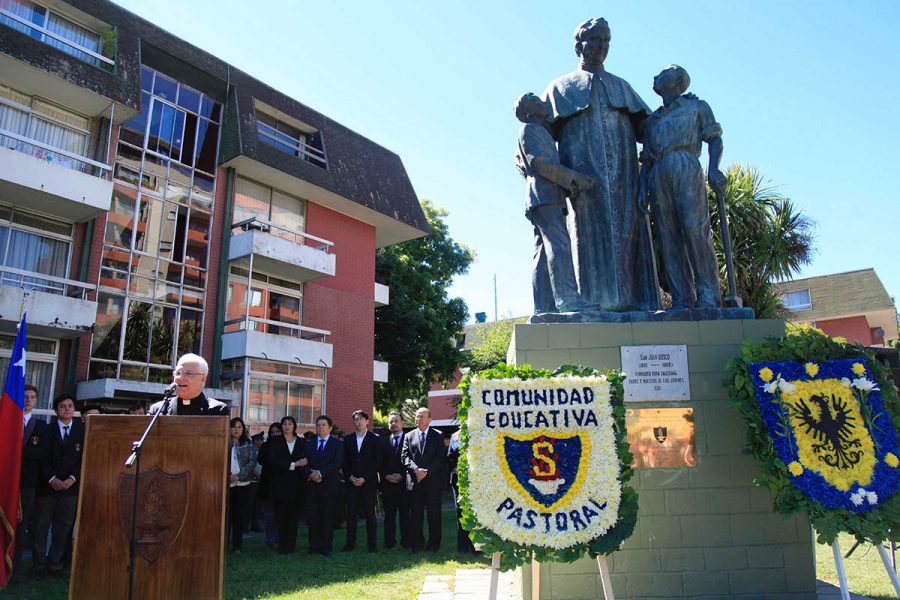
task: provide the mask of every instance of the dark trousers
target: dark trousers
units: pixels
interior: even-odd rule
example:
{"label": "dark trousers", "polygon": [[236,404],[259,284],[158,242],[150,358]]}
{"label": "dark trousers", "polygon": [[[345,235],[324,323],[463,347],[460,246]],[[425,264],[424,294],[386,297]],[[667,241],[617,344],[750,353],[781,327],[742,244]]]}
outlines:
{"label": "dark trousers", "polygon": [[[308,487],[307,508],[307,513],[309,532],[309,552],[327,553],[332,552],[335,509],[338,498],[337,487],[332,484],[315,483],[311,482]],[[322,489],[322,485],[331,485],[332,489]]]}
{"label": "dark trousers", "polygon": [[385,512],[384,523],[384,544],[387,549],[396,546],[396,537],[397,523],[399,514],[400,546],[408,549],[410,545],[409,526],[410,495],[405,486],[405,481],[395,484],[384,482],[382,488],[382,500]]}
{"label": "dark trousers", "polygon": [[27,536],[29,532],[34,538],[34,527],[32,521],[36,497],[34,488],[21,488],[20,495],[22,507],[22,521],[18,524],[16,534],[12,575],[11,579],[15,581],[19,579],[22,575],[21,570],[21,562],[23,553],[27,543]]}
{"label": "dark trousers", "polygon": [[[410,498],[410,540],[412,551],[425,549],[435,551],[439,550],[441,542],[441,486],[426,486],[419,483],[414,486]],[[424,539],[423,520],[426,509],[428,522],[428,540],[426,545]]]}
{"label": "dark trousers", "polygon": [[377,527],[375,513],[376,492],[377,488],[375,484],[367,484],[359,487],[351,485],[346,486],[347,538],[346,547],[353,547],[356,542],[356,532],[359,513],[364,514],[366,520],[367,538],[367,548],[372,549],[377,547],[376,535]]}
{"label": "dark trousers", "polygon": [[[36,498],[34,518],[35,522],[33,556],[34,568],[39,571],[44,571],[47,567],[49,557],[49,571],[54,572],[61,571],[63,567],[62,562],[69,536],[75,519],[77,506],[77,495],[53,494]],[[52,543],[50,547],[48,556],[48,533],[52,533]]]}
{"label": "dark trousers", "polygon": [[277,536],[278,552],[282,554],[295,552],[296,548],[297,532],[298,524],[300,516],[300,504],[297,498],[287,498],[274,501],[274,508],[275,518],[277,525]]}
{"label": "dark trousers", "polygon": [[234,486],[229,488],[228,507],[229,513],[229,517],[228,521],[231,532],[232,550],[241,550],[242,546],[243,533],[247,522],[251,490],[249,485],[243,486]]}
{"label": "dark trousers", "polygon": [[271,500],[265,499],[258,499],[261,509],[264,528],[266,541],[266,545],[271,548],[277,544],[278,540],[278,531],[277,522],[275,516],[275,511],[274,504]]}
{"label": "dark trousers", "polygon": [[457,519],[457,550],[461,553],[474,553],[475,549],[467,531],[463,529],[461,521],[462,515],[462,509],[460,503],[460,496],[458,484],[454,479],[452,487],[456,509]]}

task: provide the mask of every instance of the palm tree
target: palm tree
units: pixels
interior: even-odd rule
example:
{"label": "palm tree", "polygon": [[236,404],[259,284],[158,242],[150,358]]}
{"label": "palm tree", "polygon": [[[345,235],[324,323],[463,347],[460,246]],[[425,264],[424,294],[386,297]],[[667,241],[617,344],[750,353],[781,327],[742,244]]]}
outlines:
{"label": "palm tree", "polygon": [[[797,209],[790,199],[777,193],[773,187],[765,182],[757,170],[748,166],[732,165],[726,173],[728,183],[725,198],[725,204],[732,243],[737,291],[746,306],[753,308],[758,318],[784,317],[787,312],[773,283],[788,279],[811,261],[813,253],[813,235],[814,221]],[[717,203],[712,190],[708,190],[713,240],[719,264],[722,289],[726,289],[726,277]]]}

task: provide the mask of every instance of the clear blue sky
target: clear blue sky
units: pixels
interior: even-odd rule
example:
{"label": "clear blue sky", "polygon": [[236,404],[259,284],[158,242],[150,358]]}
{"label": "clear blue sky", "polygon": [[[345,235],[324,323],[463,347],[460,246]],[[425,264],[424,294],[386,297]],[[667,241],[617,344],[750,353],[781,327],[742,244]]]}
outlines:
{"label": "clear blue sky", "polygon": [[578,22],[599,15],[609,20],[613,38],[606,68],[629,81],[652,108],[660,103],[652,90],[652,76],[669,63],[681,64],[692,74],[692,91],[710,103],[725,132],[724,165],[739,163],[755,166],[816,223],[816,257],[802,277],[874,267],[891,295],[900,294],[900,262],[895,258],[900,207],[894,185],[900,165],[900,83],[900,3],[893,0],[858,2],[720,2],[521,2],[303,1],[120,0],[121,5],[400,154],[418,195],[450,211],[448,222],[452,237],[476,250],[478,260],[450,291],[467,302],[470,312],[485,311],[493,319],[493,274],[497,275],[500,316],[531,314],[531,229],[524,217],[524,187],[511,162],[518,125],[512,110],[513,101],[524,91],[541,92],[550,80],[577,67],[572,35]]}

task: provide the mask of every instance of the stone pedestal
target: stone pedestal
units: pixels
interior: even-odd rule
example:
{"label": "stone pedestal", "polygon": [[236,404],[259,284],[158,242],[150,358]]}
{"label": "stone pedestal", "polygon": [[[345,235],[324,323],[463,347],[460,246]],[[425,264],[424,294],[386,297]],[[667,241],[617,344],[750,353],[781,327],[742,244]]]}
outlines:
{"label": "stone pedestal", "polygon": [[[508,358],[512,363],[552,369],[564,364],[578,364],[599,368],[621,368],[621,345],[688,345],[690,400],[681,402],[644,402],[627,404],[632,408],[693,407],[695,420],[697,467],[674,469],[639,469],[630,483],[639,491],[639,520],[634,534],[620,550],[608,558],[616,598],[707,598],[816,600],[816,583],[812,531],[807,518],[802,515],[786,520],[772,510],[772,495],[751,482],[759,471],[754,458],[741,454],[745,425],[731,405],[723,381],[727,378],[726,361],[739,354],[740,343],[747,338],[756,340],[785,334],[783,320],[725,320],[709,321],[630,323],[516,324]],[[556,600],[603,597],[596,561],[585,558],[572,564],[541,564],[540,598]],[[527,565],[517,573],[524,598],[531,599],[531,567]]]}

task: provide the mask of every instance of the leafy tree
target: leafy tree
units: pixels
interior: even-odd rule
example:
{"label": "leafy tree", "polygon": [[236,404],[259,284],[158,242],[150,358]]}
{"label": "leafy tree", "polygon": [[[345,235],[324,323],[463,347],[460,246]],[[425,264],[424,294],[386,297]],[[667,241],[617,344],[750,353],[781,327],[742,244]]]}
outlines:
{"label": "leafy tree", "polygon": [[[786,311],[774,283],[790,278],[812,259],[814,221],[798,210],[790,199],[777,193],[774,188],[764,183],[761,174],[750,166],[732,165],[726,173],[728,183],[724,199],[732,243],[737,291],[746,306],[753,308],[758,318],[785,317]],[[727,290],[725,264],[720,231],[718,209],[714,193],[708,190],[712,222],[713,240],[718,259],[723,290]]]}
{"label": "leafy tree", "polygon": [[494,368],[501,363],[505,363],[510,342],[515,324],[524,322],[526,319],[505,319],[494,323],[477,325],[472,334],[482,340],[472,347],[465,362],[467,366],[475,371],[479,371]]}
{"label": "leafy tree", "polygon": [[444,218],[449,214],[446,210],[437,208],[427,200],[422,200],[422,208],[431,227],[431,233],[426,237],[379,249],[376,255],[376,280],[390,287],[390,305],[377,309],[375,323],[375,354],[390,364],[389,382],[375,385],[375,407],[383,413],[401,408],[407,398],[424,403],[431,382],[448,380],[464,358],[455,343],[455,336],[462,328],[468,316],[467,306],[461,298],[448,298],[447,290],[455,276],[466,273],[474,258],[474,252],[451,238]]}

